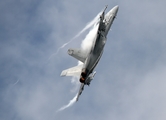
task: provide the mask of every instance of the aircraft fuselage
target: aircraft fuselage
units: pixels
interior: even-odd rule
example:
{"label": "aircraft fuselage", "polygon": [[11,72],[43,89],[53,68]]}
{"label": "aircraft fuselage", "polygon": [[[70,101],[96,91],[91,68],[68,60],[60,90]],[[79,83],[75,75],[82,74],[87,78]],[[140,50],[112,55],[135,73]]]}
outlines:
{"label": "aircraft fuselage", "polygon": [[[107,35],[114,20],[114,19],[116,16],[118,10],[118,6],[116,6],[113,8],[104,16],[104,14],[101,15],[99,24],[98,29],[97,36],[94,42],[93,42],[91,50],[88,57],[87,58],[83,67],[80,78],[80,82],[86,84],[89,76],[91,74],[98,63],[102,55],[104,48],[107,38]],[[103,18],[105,19],[102,19]]]}

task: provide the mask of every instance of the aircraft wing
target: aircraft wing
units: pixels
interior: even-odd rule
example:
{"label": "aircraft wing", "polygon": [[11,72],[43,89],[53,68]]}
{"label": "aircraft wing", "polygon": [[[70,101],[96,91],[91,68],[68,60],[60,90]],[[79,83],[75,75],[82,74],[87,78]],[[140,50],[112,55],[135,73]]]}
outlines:
{"label": "aircraft wing", "polygon": [[68,54],[71,56],[84,63],[86,59],[88,54],[86,53],[87,52],[80,49],[75,49],[71,48],[68,50]]}
{"label": "aircraft wing", "polygon": [[83,64],[76,66],[62,71],[61,76],[80,76],[83,65]]}
{"label": "aircraft wing", "polygon": [[80,94],[81,96],[83,89],[84,91],[84,83],[81,83],[81,85],[77,96],[76,101],[78,101]]}

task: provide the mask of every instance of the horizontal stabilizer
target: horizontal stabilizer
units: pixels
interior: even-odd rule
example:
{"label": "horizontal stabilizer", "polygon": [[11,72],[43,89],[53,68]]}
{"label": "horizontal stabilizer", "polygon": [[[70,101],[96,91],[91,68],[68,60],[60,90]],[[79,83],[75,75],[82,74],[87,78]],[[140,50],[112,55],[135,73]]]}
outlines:
{"label": "horizontal stabilizer", "polygon": [[62,71],[61,76],[80,76],[82,70],[83,64],[76,66]]}

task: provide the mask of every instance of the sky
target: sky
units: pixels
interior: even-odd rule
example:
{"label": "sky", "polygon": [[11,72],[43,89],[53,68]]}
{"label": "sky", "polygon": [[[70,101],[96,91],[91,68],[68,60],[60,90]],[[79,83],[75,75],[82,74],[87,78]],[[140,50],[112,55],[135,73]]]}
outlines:
{"label": "sky", "polygon": [[[155,1],[149,0],[122,0],[124,1],[116,0],[89,1],[65,0],[23,0],[1,0],[0,3],[0,88],[0,120],[65,120],[63,119],[89,120],[95,119],[98,120],[104,119],[105,120],[145,120],[149,119],[154,120],[158,119],[161,120],[166,120],[166,97],[165,93],[166,89],[166,43],[165,38],[166,24],[165,7],[166,1],[162,0]],[[74,97],[77,92],[77,86],[71,83],[71,77],[60,77],[61,70],[77,65],[78,61],[67,54],[68,48],[79,48],[88,31],[87,31],[55,54],[59,47],[72,39],[76,35],[103,9],[105,5],[108,5],[107,12],[116,5],[119,5],[119,11],[115,20],[107,37],[107,41],[103,55],[96,69],[96,74],[94,79],[91,83],[90,87],[86,86],[78,102],[63,111],[57,112],[57,110],[69,102]]]}

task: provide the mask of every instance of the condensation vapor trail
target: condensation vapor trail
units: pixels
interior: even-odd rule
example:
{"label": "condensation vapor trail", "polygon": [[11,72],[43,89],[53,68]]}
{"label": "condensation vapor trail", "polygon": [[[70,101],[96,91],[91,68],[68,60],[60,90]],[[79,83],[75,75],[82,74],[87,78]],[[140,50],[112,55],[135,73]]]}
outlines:
{"label": "condensation vapor trail", "polygon": [[71,100],[70,100],[68,104],[60,108],[57,112],[61,111],[73,105],[73,104],[76,100],[77,96],[77,93],[74,98]]}
{"label": "condensation vapor trail", "polygon": [[98,13],[96,17],[83,28],[83,30],[78,33],[73,39],[77,38],[78,37],[84,32],[88,29],[92,27],[96,22],[99,18],[99,14],[100,16],[102,12],[101,12],[99,13]]}
{"label": "condensation vapor trail", "polygon": [[100,14],[102,14],[100,13],[102,12],[98,13],[98,15],[84,27],[78,34],[73,37],[70,41],[65,43],[60,47],[58,48],[56,52],[49,57],[49,61],[54,55],[58,54],[59,50],[63,48],[70,43],[75,39],[81,35],[83,33],[94,25],[98,19]]}
{"label": "condensation vapor trail", "polygon": [[19,82],[19,78],[13,85],[14,86]]}

